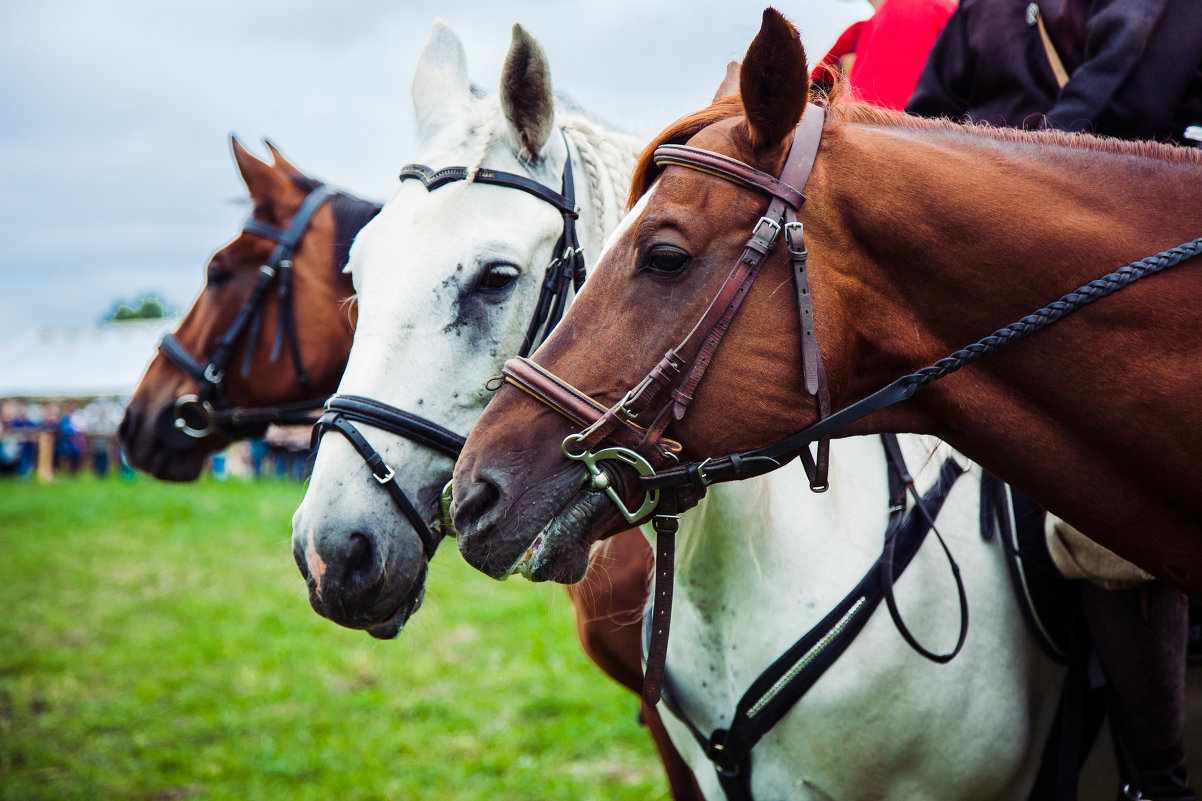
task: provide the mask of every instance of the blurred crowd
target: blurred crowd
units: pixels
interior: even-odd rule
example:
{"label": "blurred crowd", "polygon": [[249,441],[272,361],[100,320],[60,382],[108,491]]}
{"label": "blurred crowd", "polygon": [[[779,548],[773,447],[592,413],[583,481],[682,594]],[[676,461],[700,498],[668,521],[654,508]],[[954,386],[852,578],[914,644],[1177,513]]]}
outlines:
{"label": "blurred crowd", "polygon": [[[117,398],[97,398],[84,401],[50,401],[10,399],[0,401],[0,478],[40,478],[48,480],[58,475],[77,475],[89,472],[100,477],[115,473],[127,478],[134,476],[134,470],[124,459],[117,434],[125,404]],[[312,467],[312,453],[309,448],[309,428],[305,426],[277,427],[271,426],[264,437],[236,443],[211,458],[209,471],[218,480],[230,477],[258,478],[268,477],[298,480],[306,479]]]}

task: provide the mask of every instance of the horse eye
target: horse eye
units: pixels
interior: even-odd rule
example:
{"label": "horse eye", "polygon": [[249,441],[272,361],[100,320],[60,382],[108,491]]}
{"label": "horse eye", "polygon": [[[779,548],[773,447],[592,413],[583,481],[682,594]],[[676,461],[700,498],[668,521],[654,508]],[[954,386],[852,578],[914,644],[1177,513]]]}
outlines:
{"label": "horse eye", "polygon": [[477,283],[477,288],[481,291],[487,293],[499,293],[509,289],[514,282],[520,277],[520,271],[515,265],[504,263],[494,263],[488,265]]}
{"label": "horse eye", "polygon": [[658,246],[647,253],[642,262],[639,269],[661,275],[672,276],[680,274],[691,263],[691,256],[686,252],[678,248],[670,246]]}
{"label": "horse eye", "polygon": [[230,281],[233,277],[233,273],[225,270],[211,270],[207,273],[206,280],[206,287],[209,289],[218,289]]}

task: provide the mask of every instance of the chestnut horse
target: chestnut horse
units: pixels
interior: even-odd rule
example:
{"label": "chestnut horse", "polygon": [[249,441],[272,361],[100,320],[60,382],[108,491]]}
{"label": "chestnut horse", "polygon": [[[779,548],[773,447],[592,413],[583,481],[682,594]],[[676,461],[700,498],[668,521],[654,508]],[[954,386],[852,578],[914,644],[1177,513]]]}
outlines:
{"label": "chestnut horse", "polygon": [[[290,360],[269,357],[277,333],[278,295],[273,291],[264,296],[264,322],[238,340],[223,381],[227,399],[258,426],[276,418],[279,408],[306,410],[312,397],[324,399],[335,391],[348,357],[357,316],[350,276],[343,272],[351,240],[379,208],[376,204],[339,192],[307,224],[293,259],[297,329],[306,337],[301,348],[310,386],[306,392]],[[605,673],[637,694],[642,684],[640,624],[653,555],[641,533],[633,529],[615,538],[593,556],[594,567],[586,581],[567,590],[574,608],[576,633],[586,654]],[[215,426],[206,436],[160,438],[161,420],[175,420],[177,398],[196,395],[200,386],[171,359],[160,353],[153,359],[129,404],[121,429],[126,452],[137,467],[169,480],[195,480],[203,468],[205,457],[240,437],[254,435],[254,426]],[[274,242],[245,231],[211,258],[205,286],[174,336],[199,360],[208,361],[218,340],[246,304],[254,281]],[[254,221],[287,229],[306,196],[322,184],[290,164],[270,142],[271,165],[255,158],[235,139],[230,139],[236,164],[251,198]],[[692,774],[673,748],[655,710],[642,711],[677,800],[700,799]],[[252,370],[240,370],[247,351],[253,354]]]}
{"label": "chestnut horse", "polygon": [[[120,439],[131,463],[165,480],[189,481],[197,479],[208,456],[240,438],[261,433],[269,422],[297,422],[292,413],[318,410],[344,370],[355,321],[353,305],[344,302],[354,291],[342,271],[351,241],[362,226],[377,213],[380,206],[342,192],[333,193],[289,163],[271,143],[266,143],[274,160],[270,165],[255,158],[231,136],[233,156],[254,208],[245,229],[208,261],[205,285],[175,333],[164,341],[133,394],[120,427]],[[282,233],[295,224],[297,241],[267,275],[263,267],[273,260]],[[308,219],[295,222],[302,209]],[[204,373],[221,380],[210,383]]]}
{"label": "chestnut horse", "polygon": [[[826,109],[816,155],[797,214],[805,233],[816,341],[834,410],[840,409],[1100,276],[1202,234],[1202,159],[1197,151],[1052,132],[1023,132],[927,121],[847,103]],[[1202,591],[1202,467],[1189,445],[1202,440],[1202,327],[1195,320],[1202,273],[1190,262],[1140,282],[883,410],[842,428],[836,436],[893,431],[935,434],[1103,544],[1186,592]],[[770,10],[742,68],[739,98],[715,104],[665,130],[645,153],[631,190],[635,205],[560,327],[534,356],[538,366],[611,408],[608,419],[621,417],[621,400],[700,319],[735,265],[766,205],[764,191],[651,155],[660,144],[684,144],[750,165],[748,174],[780,175],[799,123],[823,112],[810,101],[804,51],[792,25]],[[466,559],[495,577],[527,554],[545,566],[540,577],[568,581],[581,578],[591,543],[629,525],[612,503],[598,503],[586,471],[565,457],[563,441],[579,427],[505,385],[475,427],[456,467],[454,519]],[[690,405],[678,404],[665,431],[694,463],[778,442],[815,422],[819,412],[806,386],[792,262],[778,241],[716,350]],[[608,462],[607,479],[629,508],[637,507],[655,481]]]}

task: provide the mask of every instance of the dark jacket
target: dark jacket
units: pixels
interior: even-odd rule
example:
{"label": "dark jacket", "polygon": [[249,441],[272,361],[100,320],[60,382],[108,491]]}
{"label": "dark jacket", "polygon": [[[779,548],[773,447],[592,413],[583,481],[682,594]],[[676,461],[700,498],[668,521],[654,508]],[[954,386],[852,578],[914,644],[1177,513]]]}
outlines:
{"label": "dark jacket", "polygon": [[1070,78],[1061,90],[1035,24],[1029,24],[1028,3],[1023,0],[962,0],[934,45],[906,110],[924,116],[946,116],[1015,127],[1052,127],[1105,134],[1122,138],[1182,141],[1186,125],[1202,124],[1202,3],[1197,0],[1040,0],[1038,5],[1050,37]]}

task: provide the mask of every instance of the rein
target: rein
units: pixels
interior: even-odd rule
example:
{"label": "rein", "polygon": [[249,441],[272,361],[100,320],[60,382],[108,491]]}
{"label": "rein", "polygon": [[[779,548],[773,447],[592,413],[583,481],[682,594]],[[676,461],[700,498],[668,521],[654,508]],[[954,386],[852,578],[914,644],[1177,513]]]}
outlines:
{"label": "rein", "polygon": [[[520,175],[482,168],[473,173],[466,167],[448,167],[436,170],[421,164],[405,164],[399,175],[400,180],[418,179],[430,193],[450,183],[464,181],[516,189],[553,205],[563,216],[563,230],[552,251],[552,259],[545,272],[539,297],[519,353],[522,358],[547,336],[563,316],[570,289],[580,290],[586,276],[586,269],[575,226],[580,211],[576,203],[570,146],[564,135],[566,157],[559,194],[535,181]],[[352,423],[357,422],[378,428],[434,450],[452,459],[457,458],[466,439],[423,417],[367,397],[337,394],[325,401],[324,412],[314,424],[310,448],[317,448],[324,434],[332,430],[342,435],[365,461],[374,478],[388,493],[402,514],[419,535],[427,562],[432,558],[443,536],[442,527],[429,525],[395,479],[395,471]],[[448,506],[447,484],[443,504]]]}
{"label": "rein", "polygon": [[[258,433],[268,424],[312,423],[314,411],[321,410],[324,398],[270,407],[242,408],[231,407],[226,400],[223,383],[237,341],[248,330],[248,340],[256,340],[261,322],[261,314],[271,283],[278,279],[279,322],[270,358],[273,362],[278,359],[286,340],[299,387],[310,396],[313,391],[302,361],[294,311],[292,287],[292,258],[316,212],[338,193],[324,184],[309,192],[288,226],[283,230],[251,218],[244,224],[242,233],[264,237],[275,242],[276,246],[263,266],[243,306],[218,341],[207,363],[196,357],[172,334],[164,335],[158,351],[200,386],[197,392],[176,398],[172,416],[160,418],[158,437],[164,444],[176,450],[188,450],[217,430],[233,435]],[[248,347],[240,370],[244,377],[249,374],[253,350]]]}

